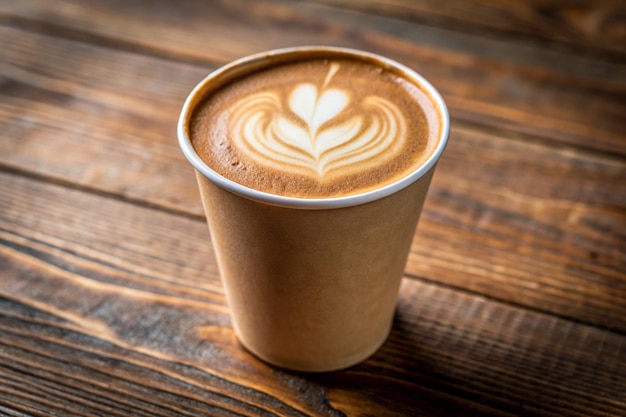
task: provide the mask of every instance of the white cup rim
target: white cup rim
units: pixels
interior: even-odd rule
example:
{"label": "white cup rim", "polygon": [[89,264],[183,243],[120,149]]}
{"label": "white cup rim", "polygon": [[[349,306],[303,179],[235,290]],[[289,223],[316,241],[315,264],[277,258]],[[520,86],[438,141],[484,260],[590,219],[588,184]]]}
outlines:
{"label": "white cup rim", "polygon": [[[220,187],[240,196],[259,202],[282,207],[314,210],[319,209],[331,209],[355,206],[381,199],[402,190],[422,177],[433,168],[441,156],[447,144],[450,126],[449,113],[443,98],[433,85],[417,72],[406,66],[388,58],[372,53],[348,48],[328,46],[302,46],[270,50],[241,58],[223,66],[212,72],[195,86],[185,101],[178,121],[177,130],[179,145],[186,158],[199,173]],[[212,81],[229,73],[237,74],[236,69],[245,64],[257,63],[260,68],[282,56],[296,54],[302,52],[310,52],[327,53],[377,61],[400,72],[404,77],[413,82],[430,96],[441,116],[441,130],[439,140],[433,152],[418,168],[397,181],[372,190],[357,194],[338,197],[320,198],[306,198],[277,195],[253,189],[226,178],[211,168],[202,160],[193,147],[188,132],[188,125],[197,96],[203,93],[207,86]],[[249,72],[245,70],[242,75]]]}

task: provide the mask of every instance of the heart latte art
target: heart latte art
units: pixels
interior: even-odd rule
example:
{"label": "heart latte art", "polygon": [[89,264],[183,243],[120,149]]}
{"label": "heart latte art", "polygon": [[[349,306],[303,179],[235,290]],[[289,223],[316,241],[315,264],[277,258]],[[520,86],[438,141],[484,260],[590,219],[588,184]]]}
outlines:
{"label": "heart latte art", "polygon": [[439,120],[430,97],[417,86],[397,73],[366,61],[342,58],[338,59],[309,59],[279,64],[245,75],[216,88],[207,95],[194,114],[190,126],[192,144],[204,162],[220,175],[251,188],[274,194],[307,198],[321,198],[357,194],[394,182],[411,172],[427,158],[439,139]]}
{"label": "heart latte art", "polygon": [[[323,85],[319,87],[309,83],[297,84],[285,100],[275,91],[263,91],[243,98],[233,105],[230,122],[235,145],[248,155],[269,167],[279,169],[288,167],[302,170],[308,174],[322,177],[333,170],[341,174],[341,169],[357,163],[362,167],[370,161],[378,165],[385,159],[392,159],[401,149],[406,137],[406,129],[402,114],[396,105],[385,99],[374,95],[368,96],[360,103],[352,103],[349,91],[328,87],[328,83],[340,68],[340,64],[332,63]],[[348,106],[361,106],[366,110],[361,114],[353,112],[347,117],[342,115]]]}

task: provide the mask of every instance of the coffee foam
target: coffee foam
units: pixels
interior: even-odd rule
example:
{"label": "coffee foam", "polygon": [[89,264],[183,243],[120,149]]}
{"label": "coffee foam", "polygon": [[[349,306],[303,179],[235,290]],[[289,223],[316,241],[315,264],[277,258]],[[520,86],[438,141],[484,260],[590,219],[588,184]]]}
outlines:
{"label": "coffee foam", "polygon": [[193,146],[204,161],[221,175],[248,187],[273,194],[309,198],[332,197],[361,193],[396,181],[412,172],[432,153],[440,133],[440,122],[431,98],[417,86],[398,74],[368,62],[344,58],[335,60],[313,59],[278,65],[237,79],[213,92],[199,107],[192,118],[191,135]]}

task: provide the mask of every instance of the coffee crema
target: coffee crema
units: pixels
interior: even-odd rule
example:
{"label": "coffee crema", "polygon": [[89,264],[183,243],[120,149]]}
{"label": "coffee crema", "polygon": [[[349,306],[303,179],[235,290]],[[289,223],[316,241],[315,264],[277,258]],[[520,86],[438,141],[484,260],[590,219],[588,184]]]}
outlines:
{"label": "coffee crema", "polygon": [[190,126],[190,135],[193,147],[204,162],[222,176],[250,188],[277,195],[305,198],[329,198],[358,194],[388,185],[408,175],[424,163],[436,147],[441,131],[441,122],[432,98],[417,85],[395,71],[365,60],[341,57],[337,59],[302,59],[294,62],[282,63],[242,76],[209,93],[193,114]]}

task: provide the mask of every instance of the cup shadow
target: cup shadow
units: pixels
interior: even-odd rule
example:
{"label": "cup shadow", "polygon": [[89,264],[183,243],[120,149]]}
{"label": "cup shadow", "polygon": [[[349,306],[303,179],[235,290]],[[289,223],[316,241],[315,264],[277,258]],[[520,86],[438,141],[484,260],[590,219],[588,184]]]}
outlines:
{"label": "cup shadow", "polygon": [[354,415],[353,410],[366,408],[370,416],[465,416],[514,415],[481,403],[463,388],[463,381],[454,378],[438,370],[437,361],[441,363],[441,355],[434,355],[432,349],[428,349],[416,336],[412,323],[404,317],[405,313],[400,310],[395,315],[392,330],[385,344],[372,356],[360,364],[341,371],[317,374],[289,372],[292,376],[303,379],[308,385],[313,384],[323,390],[328,404],[340,415]]}

